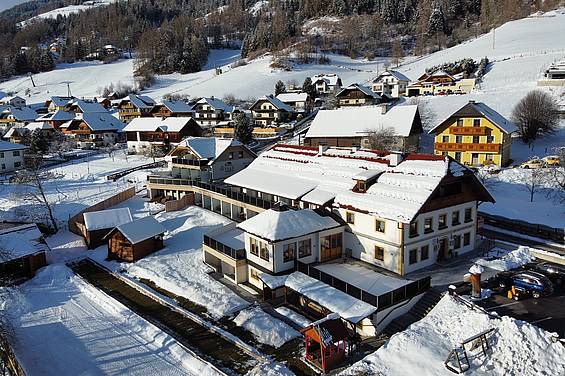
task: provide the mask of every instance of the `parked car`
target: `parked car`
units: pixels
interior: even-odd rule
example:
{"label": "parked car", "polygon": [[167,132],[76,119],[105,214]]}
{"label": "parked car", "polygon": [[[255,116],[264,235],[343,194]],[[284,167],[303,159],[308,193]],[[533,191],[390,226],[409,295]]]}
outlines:
{"label": "parked car", "polygon": [[565,280],[565,266],[558,265],[547,262],[540,263],[531,263],[524,265],[524,269],[534,271],[542,274],[550,279],[554,283],[557,285],[562,285]]}
{"label": "parked car", "polygon": [[553,167],[557,167],[561,166],[561,160],[559,156],[547,156],[543,158],[543,160],[547,166]]}
{"label": "parked car", "polygon": [[535,158],[521,164],[521,167],[525,169],[536,169],[545,167],[545,163],[544,161],[540,159]]}
{"label": "parked car", "polygon": [[532,271],[524,271],[516,273],[506,272],[499,273],[497,277],[499,287],[509,289],[514,286],[519,295],[523,294],[530,295],[535,299],[537,299],[543,296],[547,296],[553,293],[553,284],[547,277],[540,273]]}

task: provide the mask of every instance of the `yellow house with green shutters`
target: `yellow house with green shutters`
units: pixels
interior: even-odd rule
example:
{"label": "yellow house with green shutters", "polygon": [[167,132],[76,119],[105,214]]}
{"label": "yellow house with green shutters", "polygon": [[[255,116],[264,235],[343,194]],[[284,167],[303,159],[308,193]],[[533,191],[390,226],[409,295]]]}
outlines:
{"label": "yellow house with green shutters", "polygon": [[434,154],[439,155],[449,156],[461,163],[471,166],[494,164],[504,167],[510,163],[511,134],[517,131],[517,127],[513,123],[485,104],[480,102],[470,101],[468,103],[428,132],[434,135]]}

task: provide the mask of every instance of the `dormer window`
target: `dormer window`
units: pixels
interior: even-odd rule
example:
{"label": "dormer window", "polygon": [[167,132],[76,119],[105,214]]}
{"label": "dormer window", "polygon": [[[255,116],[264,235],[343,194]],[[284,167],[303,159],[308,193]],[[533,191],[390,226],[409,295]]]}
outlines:
{"label": "dormer window", "polygon": [[358,181],[358,185],[357,187],[359,192],[364,193],[366,190],[366,185],[365,181]]}

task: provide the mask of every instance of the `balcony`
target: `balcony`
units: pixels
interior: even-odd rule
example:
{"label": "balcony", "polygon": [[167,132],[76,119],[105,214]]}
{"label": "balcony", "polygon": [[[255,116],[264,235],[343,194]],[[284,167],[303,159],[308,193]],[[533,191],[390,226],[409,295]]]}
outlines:
{"label": "balcony", "polygon": [[178,158],[172,158],[172,163],[178,165],[196,166],[199,167],[205,166],[209,163],[209,159],[197,160]]}
{"label": "balcony", "polygon": [[435,151],[446,151],[469,152],[479,152],[500,153],[501,149],[501,144],[493,144],[471,143],[435,143]]}
{"label": "balcony", "polygon": [[462,127],[453,127],[449,128],[449,133],[455,135],[462,135],[481,136],[486,135],[487,131],[487,127],[460,126]]}
{"label": "balcony", "polygon": [[215,239],[214,239],[207,235],[204,235],[204,244],[210,248],[215,250],[226,255],[235,260],[242,260],[246,258],[245,249],[235,249]]}

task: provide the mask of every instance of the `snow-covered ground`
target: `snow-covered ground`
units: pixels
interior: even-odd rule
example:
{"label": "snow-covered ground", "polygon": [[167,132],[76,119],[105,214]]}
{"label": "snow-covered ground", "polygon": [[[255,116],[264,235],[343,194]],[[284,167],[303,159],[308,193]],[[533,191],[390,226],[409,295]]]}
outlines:
{"label": "snow-covered ground", "polygon": [[478,310],[473,310],[455,300],[447,294],[424,319],[412,325],[408,329],[393,336],[384,346],[344,371],[341,375],[384,375],[389,376],[400,375],[453,375],[443,364],[449,352],[461,342],[487,329],[496,328],[491,340],[492,348],[486,356],[477,355],[477,350],[469,351],[471,367],[467,374],[478,375],[518,375],[522,376],[559,375],[565,374],[565,348],[561,343],[552,343],[551,334],[533,325],[509,317],[493,318]]}
{"label": "snow-covered ground", "polygon": [[[127,180],[138,183],[141,188],[151,170],[141,170],[133,173],[115,182],[107,180],[106,176],[118,171],[152,162],[152,159],[138,155],[127,156],[122,150],[110,158],[106,153],[86,158],[76,162],[71,162],[51,168],[51,171],[62,177],[45,182],[45,187],[47,198],[53,205],[54,213],[57,220],[62,223],[66,221],[73,215],[85,208],[128,188],[132,184]],[[29,218],[36,214],[31,202],[25,200],[24,194],[26,188],[12,184],[0,184],[0,220],[13,220]]]}
{"label": "snow-covered ground", "polygon": [[22,286],[17,298],[7,302],[7,311],[11,318],[17,340],[14,347],[15,352],[26,373],[30,375],[93,375],[97,374],[116,375],[120,374],[137,375],[157,374],[162,375],[214,375],[218,374],[212,367],[185,351],[172,337],[135,314],[121,304],[108,297],[75,275],[65,266],[59,264],[43,268],[36,277]]}
{"label": "snow-covered ground", "polygon": [[64,17],[84,11],[90,9],[98,7],[107,5],[117,1],[118,0],[92,0],[87,4],[69,5],[65,7],[58,8],[38,15],[30,19],[20,23],[20,26],[24,26],[28,23],[36,19],[56,19],[59,15]]}
{"label": "snow-covered ground", "polygon": [[271,316],[258,307],[252,307],[242,311],[232,320],[238,325],[252,333],[256,338],[260,342],[277,348],[281,346],[285,343],[293,339],[301,336],[301,334],[285,323]]}

